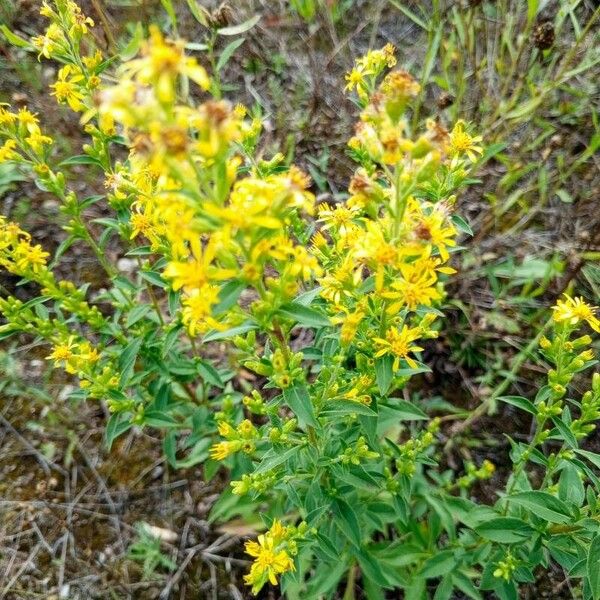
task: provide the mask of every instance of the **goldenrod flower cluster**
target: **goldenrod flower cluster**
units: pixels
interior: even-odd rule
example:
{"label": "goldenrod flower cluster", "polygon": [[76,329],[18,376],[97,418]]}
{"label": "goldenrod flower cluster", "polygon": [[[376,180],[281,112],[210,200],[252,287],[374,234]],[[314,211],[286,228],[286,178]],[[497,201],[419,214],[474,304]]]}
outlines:
{"label": "goldenrod flower cluster", "polygon": [[[317,214],[321,227],[313,239],[313,251],[322,265],[323,275],[319,281],[334,324],[341,326],[341,341],[346,345],[354,343],[365,353],[377,359],[389,355],[393,360],[393,370],[418,367],[414,355],[422,350],[418,340],[437,335],[432,328],[435,313],[423,317],[423,308],[436,306],[443,298],[442,278],[455,272],[448,264],[458,231],[452,220],[455,187],[466,178],[470,162],[481,149],[475,145],[482,138],[469,136],[462,121],[449,132],[440,122],[428,121],[425,133],[412,133],[405,112],[408,102],[419,93],[419,84],[405,71],[390,71],[378,85],[378,77],[386,68],[395,65],[393,48],[387,46],[358,60],[355,69],[348,76],[350,90],[357,86],[363,109],[355,134],[349,143],[353,155],[361,164],[350,184],[348,201],[334,206],[320,205]],[[359,73],[369,77],[363,83],[353,83]]]}
{"label": "goldenrod flower cluster", "polygon": [[244,578],[245,582],[252,587],[252,591],[256,594],[267,582],[276,585],[278,576],[289,571],[296,571],[292,557],[297,553],[296,540],[306,528],[302,523],[299,527],[285,527],[280,521],[275,520],[270,528],[265,534],[259,535],[257,541],[248,541],[245,547],[246,553],[255,558],[250,571]]}
{"label": "goldenrod flower cluster", "polygon": [[[396,394],[411,376],[427,369],[420,359],[428,340],[436,337],[445,295],[444,282],[456,272],[450,264],[460,230],[469,231],[465,222],[454,214],[456,194],[483,153],[482,140],[463,120],[448,128],[436,119],[414,129],[409,117],[411,103],[423,90],[406,70],[398,69],[392,44],[359,58],[346,78],[346,89],[356,93],[361,115],[347,149],[358,165],[342,201],[316,205],[309,177],[279,154],[265,160],[257,149],[261,116],[222,98],[217,73],[210,73],[180,40],[170,39],[153,26],[138,55],[112,68],[87,34],[94,23],[70,0],[42,5],[49,29],[31,42],[39,55],[61,63],[50,92],[59,102],[78,114],[90,141],[78,161],[103,170],[106,198],[115,215],[98,221],[106,230],[97,244],[83,214],[94,198],[79,201],[60,169],[52,170],[51,139],[41,130],[36,114],[0,107],[0,162],[10,161],[33,171],[40,185],[60,198],[70,244],[81,240],[90,246],[109,275],[113,286],[101,298],[111,304],[111,314],[88,303],[84,287],[56,279],[48,262],[50,255],[17,225],[0,216],[0,267],[40,288],[40,297],[28,304],[11,297],[0,299],[1,334],[21,331],[41,337],[52,346],[46,359],[79,379],[83,395],[106,400],[119,425],[146,424],[195,429],[198,400],[212,442],[208,456],[236,469],[231,493],[262,500],[265,494],[282,494],[270,513],[293,514],[295,521],[320,512],[329,520],[332,538],[355,545],[389,526],[387,506],[395,505],[394,522],[405,521],[413,486],[425,497],[429,488],[420,466],[433,464],[440,422]],[[524,462],[552,434],[547,425],[562,414],[569,382],[594,359],[589,336],[576,333],[585,324],[600,332],[596,310],[579,298],[564,297],[553,309],[554,333],[540,343],[553,367],[542,395],[535,400],[535,438],[519,459]],[[319,537],[303,523],[296,527],[274,520],[269,530],[245,546],[254,561],[245,580],[254,593],[293,570],[298,543],[314,543]],[[595,377],[569,427],[576,440],[590,433],[600,415],[600,376]],[[107,258],[102,245],[115,233],[139,262],[132,276],[119,275]],[[230,339],[239,382],[221,360],[215,369],[203,356],[201,343]],[[479,468],[468,462],[463,478],[440,477],[442,489],[463,489],[495,472],[486,460]],[[518,563],[498,555],[494,577],[509,580]],[[345,493],[377,508],[369,515],[346,504]],[[118,162],[110,157],[113,143],[127,148]],[[562,449],[548,461],[555,466],[568,455]],[[181,397],[190,401],[191,410],[182,409]],[[401,421],[426,421],[422,427]],[[53,300],[53,314],[43,303]]]}

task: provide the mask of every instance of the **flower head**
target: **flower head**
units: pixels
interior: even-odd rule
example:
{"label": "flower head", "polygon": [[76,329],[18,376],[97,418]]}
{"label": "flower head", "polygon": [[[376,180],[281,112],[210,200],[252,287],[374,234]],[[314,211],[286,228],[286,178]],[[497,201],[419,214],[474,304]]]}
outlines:
{"label": "flower head", "polygon": [[286,534],[285,528],[276,520],[270,531],[263,535],[259,535],[257,541],[247,541],[245,548],[246,553],[255,559],[250,570],[244,577],[246,584],[251,586],[254,594],[258,593],[268,580],[272,585],[277,585],[277,576],[289,571],[295,571],[294,564],[284,544],[281,543]]}
{"label": "flower head", "polygon": [[581,321],[586,321],[594,331],[600,332],[600,320],[595,316],[596,307],[590,306],[580,297],[573,298],[565,294],[565,300],[558,300],[556,305],[553,308],[553,320],[557,323],[567,323],[572,326],[576,325]]}
{"label": "flower head", "polygon": [[400,360],[404,358],[410,367],[414,368],[418,365],[408,354],[420,351],[424,349],[412,343],[422,336],[421,328],[411,328],[404,324],[402,329],[392,328],[387,331],[385,339],[376,337],[373,340],[380,349],[375,354],[375,359],[387,355],[391,355],[394,357],[393,370],[395,371],[399,368]]}
{"label": "flower head", "polygon": [[449,142],[452,156],[458,156],[462,154],[466,154],[471,162],[476,162],[478,154],[483,155],[483,148],[479,144],[482,140],[482,136],[471,136],[465,129],[465,121],[459,120],[455,125],[450,134],[450,138]]}

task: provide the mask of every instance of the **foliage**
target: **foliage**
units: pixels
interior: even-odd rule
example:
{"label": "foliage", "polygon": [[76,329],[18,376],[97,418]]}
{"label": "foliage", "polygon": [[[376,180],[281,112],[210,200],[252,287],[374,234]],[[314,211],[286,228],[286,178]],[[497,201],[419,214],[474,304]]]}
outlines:
{"label": "foliage", "polygon": [[[163,429],[165,455],[173,468],[203,464],[206,479],[225,466],[233,481],[212,509],[213,521],[261,510],[267,531],[245,545],[253,563],[245,579],[254,593],[279,582],[288,598],[331,597],[345,575],[349,598],[358,571],[368,598],[383,598],[387,589],[403,589],[405,599],[451,599],[455,589],[475,600],[491,589],[502,600],[517,599],[520,584],[533,581],[535,570],[559,563],[587,600],[600,598],[598,567],[600,537],[599,456],[580,447],[600,416],[600,375],[596,372],[584,394],[573,392],[572,379],[595,364],[591,338],[582,329],[600,330],[594,308],[578,297],[558,300],[546,329],[535,339],[548,380],[533,399],[497,394],[495,398],[532,415],[533,434],[529,444],[511,439],[512,472],[494,504],[477,503],[469,491],[496,472],[492,462],[465,463],[462,475],[446,467],[441,459],[442,418],[408,395],[407,384],[430,370],[424,362],[429,341],[438,337],[447,300],[444,283],[456,272],[448,264],[460,233],[471,234],[471,227],[454,209],[462,187],[477,183],[469,172],[491,156],[482,139],[460,116],[448,130],[440,120],[419,118],[423,87],[406,71],[398,69],[393,45],[366,53],[346,76],[346,90],[352,93],[361,116],[347,150],[357,165],[344,203],[316,205],[309,177],[279,154],[265,159],[260,150],[261,116],[223,100],[220,71],[243,40],[237,37],[217,56],[214,50],[216,37],[243,35],[258,19],[231,27],[192,1],[189,8],[206,29],[204,67],[181,41],[167,39],[155,25],[120,55],[105,57],[89,34],[94,24],[71,0],[57,0],[40,11],[50,22],[45,34],[28,41],[3,28],[8,41],[62,64],[50,94],[78,115],[89,140],[81,154],[57,161],[52,140],[29,109],[0,108],[0,162],[31,175],[39,187],[59,198],[67,237],[52,257],[19,226],[0,216],[0,265],[38,292],[28,303],[6,294],[0,300],[2,338],[23,332],[51,344],[48,361],[80,380],[76,398],[105,401],[111,414],[105,430],[108,445],[133,426]],[[58,279],[56,267],[71,245],[88,244],[110,284],[94,296],[74,282]],[[143,561],[145,573],[175,566],[160,552],[160,542],[141,527],[130,556]],[[69,175],[73,166],[85,167],[104,180],[105,194],[79,199]],[[137,266],[133,274],[120,272],[108,247],[118,243]],[[89,222],[85,212],[92,206],[109,206],[111,215]],[[162,2],[175,29],[178,19],[171,2]]]}

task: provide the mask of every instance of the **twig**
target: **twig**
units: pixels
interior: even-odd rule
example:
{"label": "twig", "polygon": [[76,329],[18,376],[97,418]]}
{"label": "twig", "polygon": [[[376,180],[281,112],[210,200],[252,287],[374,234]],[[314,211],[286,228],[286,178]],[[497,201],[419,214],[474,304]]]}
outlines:
{"label": "twig", "polygon": [[48,475],[50,474],[50,469],[54,469],[62,475],[66,477],[67,473],[64,469],[55,463],[49,460],[42,454],[27,440],[20,434],[4,416],[1,412],[0,415],[0,423],[14,435],[24,447],[25,447],[33,454],[40,464],[45,473]]}

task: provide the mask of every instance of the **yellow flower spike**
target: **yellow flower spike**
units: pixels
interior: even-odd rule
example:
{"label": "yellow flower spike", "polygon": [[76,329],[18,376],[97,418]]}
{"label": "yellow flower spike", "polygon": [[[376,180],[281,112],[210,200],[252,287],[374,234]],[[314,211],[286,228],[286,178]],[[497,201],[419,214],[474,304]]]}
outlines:
{"label": "yellow flower spike", "polygon": [[586,321],[595,332],[600,332],[600,321],[595,314],[597,307],[591,306],[584,301],[582,297],[577,297],[573,298],[566,294],[564,300],[558,300],[556,305],[553,308],[553,320],[557,323],[567,323],[572,326],[578,325],[580,321]]}

